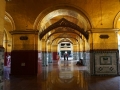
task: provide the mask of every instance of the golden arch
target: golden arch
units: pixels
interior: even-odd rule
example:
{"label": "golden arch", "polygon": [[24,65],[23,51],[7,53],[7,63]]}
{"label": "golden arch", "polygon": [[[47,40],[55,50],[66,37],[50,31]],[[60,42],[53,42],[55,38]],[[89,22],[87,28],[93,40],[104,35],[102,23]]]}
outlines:
{"label": "golden arch", "polygon": [[53,6],[52,6],[46,9],[39,14],[34,23],[33,28],[33,29],[38,30],[41,28],[38,28],[40,23],[41,23],[41,22],[45,17],[45,16],[51,12],[53,12],[55,10],[64,9],[74,11],[80,15],[80,16],[84,18],[84,20],[88,23],[86,23],[90,29],[91,27],[92,29],[92,24],[89,18],[89,15],[84,11],[80,8],[76,7],[75,6],[70,4],[71,5],[65,4],[61,4]]}
{"label": "golden arch", "polygon": [[77,25],[63,18],[61,19],[57,22],[48,27],[47,29],[43,30],[44,31],[39,34],[40,39],[42,39],[45,34],[51,30],[56,28],[59,27],[69,27],[74,29],[78,31],[83,34],[86,39],[88,39],[88,33],[84,31],[85,30],[81,28]]}

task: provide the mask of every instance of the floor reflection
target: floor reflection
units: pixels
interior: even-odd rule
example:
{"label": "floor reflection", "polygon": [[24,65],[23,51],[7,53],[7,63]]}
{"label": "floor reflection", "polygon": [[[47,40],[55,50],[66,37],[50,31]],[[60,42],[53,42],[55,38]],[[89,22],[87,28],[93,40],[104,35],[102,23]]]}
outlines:
{"label": "floor reflection", "polygon": [[9,80],[10,79],[10,75],[9,77],[10,73],[10,67],[4,66],[4,80]]}
{"label": "floor reflection", "polygon": [[120,90],[120,76],[91,76],[87,73],[86,72],[86,66],[77,66],[76,63],[77,61],[74,60],[64,61],[63,60],[58,62],[56,61],[52,63],[51,63],[47,66],[42,67],[42,62],[39,62],[38,69],[38,75],[36,76],[16,76],[9,76],[10,70],[10,68],[8,67],[4,67],[4,89],[2,90]]}
{"label": "floor reflection", "polygon": [[[65,89],[74,90],[88,90],[86,85],[85,82],[83,75],[84,74],[83,67],[85,70],[85,67],[83,66],[81,66],[82,68],[82,70],[77,69],[80,67],[76,66],[76,62],[70,61],[61,61],[58,66],[54,64],[58,64],[56,63],[52,64],[48,67],[44,67],[43,72],[42,70],[42,75],[44,79],[42,83],[42,90],[67,90]],[[49,69],[52,68],[52,69],[50,72]]]}

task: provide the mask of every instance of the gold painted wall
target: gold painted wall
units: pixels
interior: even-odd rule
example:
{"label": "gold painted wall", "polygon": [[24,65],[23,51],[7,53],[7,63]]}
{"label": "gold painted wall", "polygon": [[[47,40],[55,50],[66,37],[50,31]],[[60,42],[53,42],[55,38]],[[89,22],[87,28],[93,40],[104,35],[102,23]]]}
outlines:
{"label": "gold painted wall", "polygon": [[80,51],[83,51],[83,44],[81,42],[80,47]]}
{"label": "gold painted wall", "polygon": [[41,41],[41,39],[40,41],[38,37],[38,51],[41,51],[42,47],[42,46],[41,43],[42,45]]}
{"label": "gold painted wall", "polygon": [[51,52],[51,44],[47,44],[47,51],[50,52]]}
{"label": "gold painted wall", "polygon": [[[114,31],[110,32],[104,32],[100,33],[102,32],[94,33],[93,34],[93,49],[118,49],[118,44],[117,33]],[[100,38],[100,35],[107,35],[110,37],[106,38]]]}
{"label": "gold painted wall", "polygon": [[[31,34],[17,34],[13,35],[13,45],[12,50],[37,50],[37,48],[38,44],[37,46],[38,42],[36,36],[37,35]],[[20,40],[21,35],[22,36],[27,36],[28,38],[28,40]]]}
{"label": "gold painted wall", "polygon": [[[11,16],[13,19],[15,23],[16,30],[23,30],[32,29],[33,31],[33,28],[35,21],[39,14],[43,16],[53,10],[67,6],[68,6],[79,9],[83,14],[88,17],[92,26],[92,28],[113,28],[113,23],[116,16],[120,9],[119,7],[120,5],[119,0],[111,0],[113,1],[105,0],[75,0],[77,1],[71,0],[55,0],[57,1],[51,0],[39,0],[41,1],[35,0],[13,0],[9,2],[7,2],[6,8],[6,12],[8,12]],[[94,33],[92,38],[91,38],[94,44],[90,43],[90,48],[92,45],[93,49],[117,49],[117,41],[112,40],[116,38],[114,34],[109,33],[111,34],[108,35],[111,37],[104,41],[104,40],[99,38],[99,33]],[[28,42],[20,41],[19,39],[20,35],[18,35],[13,37],[14,42],[13,49],[26,49],[30,50],[35,48],[33,47],[37,45],[33,45],[34,43],[34,39],[33,41],[34,36],[29,35],[30,40],[26,41]],[[82,43],[80,47],[80,51],[89,50],[89,43],[88,45],[86,41],[85,43]],[[46,48],[46,45],[44,44],[40,45],[40,43],[38,40],[39,44],[38,50],[40,50],[40,48]],[[74,51],[79,51],[79,49],[75,47]],[[35,41],[39,39],[40,38],[36,37]],[[104,48],[103,43],[106,42],[105,45],[106,45]],[[56,51],[55,47],[51,50]],[[45,12],[43,11],[47,9],[49,10]],[[45,50],[41,49],[44,51],[47,51]],[[113,45],[111,44],[116,43]],[[100,42],[97,41],[100,40]],[[28,43],[30,45],[27,45]],[[113,38],[111,38],[112,36]],[[26,45],[24,45],[25,43]],[[48,9],[49,8],[51,9]],[[78,46],[79,48],[79,45]]]}
{"label": "gold painted wall", "polygon": [[4,30],[4,21],[5,11],[5,7],[6,3],[5,0],[0,0],[0,46],[3,47],[3,40],[4,32],[3,34]]}
{"label": "gold painted wall", "polygon": [[86,39],[85,41],[85,51],[89,51],[90,49],[90,45]]}
{"label": "gold painted wall", "polygon": [[[16,29],[22,30],[29,29],[33,29],[33,26],[36,19],[38,15],[46,9],[57,5],[66,4],[62,6],[69,5],[67,6],[72,6],[79,9],[80,10],[88,17],[91,22],[92,27],[95,28],[112,28],[113,26],[113,22],[116,15],[119,12],[120,8],[119,0],[110,0],[112,1],[106,0],[75,0],[77,1],[71,0],[39,0],[13,0],[9,2],[7,2],[6,11],[12,16],[14,21],[15,21]],[[51,9],[51,10],[56,8],[55,7]],[[47,13],[49,12],[44,12]]]}
{"label": "gold painted wall", "polygon": [[3,45],[4,49],[5,47],[5,52],[11,52],[12,46],[12,37],[10,33],[8,31],[4,30]]}
{"label": "gold painted wall", "polygon": [[52,45],[51,50],[53,52],[57,52],[57,45]]}
{"label": "gold painted wall", "polygon": [[78,45],[77,44],[73,44],[73,52],[75,52],[80,51],[78,49]]}
{"label": "gold painted wall", "polygon": [[46,44],[45,39],[42,39],[41,42],[41,50],[44,52],[46,52]]}

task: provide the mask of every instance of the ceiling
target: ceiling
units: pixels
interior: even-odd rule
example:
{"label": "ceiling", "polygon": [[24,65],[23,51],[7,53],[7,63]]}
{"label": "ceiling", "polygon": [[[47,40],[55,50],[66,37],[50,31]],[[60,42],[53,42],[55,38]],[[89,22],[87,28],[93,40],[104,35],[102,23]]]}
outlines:
{"label": "ceiling", "polygon": [[88,35],[87,30],[91,29],[90,28],[90,25],[87,19],[79,13],[78,12],[67,9],[57,9],[59,10],[55,10],[51,12],[44,16],[44,17],[39,23],[37,27],[40,32],[39,34],[40,38],[40,39],[45,38],[47,40],[51,40],[52,44],[53,42],[57,44],[58,43],[65,41],[72,42],[78,42],[80,38],[81,39],[85,38],[88,39]]}

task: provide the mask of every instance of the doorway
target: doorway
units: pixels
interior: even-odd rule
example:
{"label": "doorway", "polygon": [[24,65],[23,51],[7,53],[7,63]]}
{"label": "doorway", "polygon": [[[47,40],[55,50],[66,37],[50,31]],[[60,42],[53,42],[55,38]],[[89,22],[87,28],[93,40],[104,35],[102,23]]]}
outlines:
{"label": "doorway", "polygon": [[58,48],[58,52],[60,56],[61,60],[64,60],[64,53],[67,53],[68,55],[68,60],[73,60],[73,47],[72,43],[68,42],[61,42],[60,44],[59,42]]}

